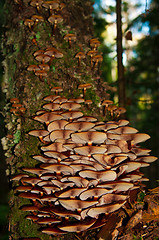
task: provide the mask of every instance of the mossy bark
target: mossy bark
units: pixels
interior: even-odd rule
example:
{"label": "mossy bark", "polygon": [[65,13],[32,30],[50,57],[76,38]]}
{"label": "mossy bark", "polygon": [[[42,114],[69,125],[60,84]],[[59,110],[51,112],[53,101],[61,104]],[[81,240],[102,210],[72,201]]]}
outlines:
{"label": "mossy bark", "polygon": [[[100,111],[98,106],[100,101],[105,98],[106,91],[102,84],[99,69],[93,70],[91,68],[89,56],[82,61],[79,68],[78,61],[74,57],[77,52],[81,50],[87,53],[90,48],[89,41],[93,36],[93,21],[91,16],[92,8],[92,3],[88,0],[63,0],[66,6],[61,13],[63,17],[63,23],[58,24],[55,35],[52,34],[52,27],[47,20],[50,14],[44,9],[37,12],[36,8],[30,6],[30,0],[20,1],[7,0],[4,9],[6,18],[5,25],[5,30],[2,45],[2,50],[4,57],[3,65],[5,70],[3,83],[2,85],[3,91],[6,95],[5,120],[7,130],[6,143],[7,150],[5,155],[7,156],[6,162],[8,167],[7,172],[9,179],[20,171],[21,167],[32,167],[38,163],[30,156],[40,153],[39,146],[41,145],[37,139],[28,135],[28,131],[34,129],[38,126],[43,127],[31,118],[37,111],[41,109],[41,105],[44,103],[43,98],[51,93],[50,89],[55,86],[62,86],[64,90],[64,96],[73,98],[81,95],[81,90],[78,90],[78,85],[82,83],[91,83],[93,88],[87,91],[86,98],[93,101],[92,107],[83,106],[82,109],[85,113],[95,116],[99,115]],[[72,233],[60,238],[48,236],[40,233],[38,225],[34,224],[30,221],[25,219],[26,213],[21,211],[19,208],[29,202],[18,197],[14,191],[17,183],[11,183],[11,190],[9,195],[10,213],[9,219],[10,239],[21,239],[25,237],[39,237],[43,240],[52,239],[74,239],[76,238]],[[51,62],[50,69],[47,77],[41,80],[31,72],[27,71],[27,67],[32,64],[38,64],[33,55],[33,53],[39,49],[45,49],[53,46],[63,53],[63,58],[59,59],[55,59]],[[26,108],[26,114],[16,115],[10,112],[11,107],[10,98],[17,97],[22,105]],[[36,14],[42,15],[46,21],[37,24],[31,32],[24,24],[24,20]],[[68,44],[64,39],[64,35],[71,32],[77,35],[77,40],[70,49]],[[93,239],[92,233],[89,239]],[[33,38],[36,42],[32,42]]]}

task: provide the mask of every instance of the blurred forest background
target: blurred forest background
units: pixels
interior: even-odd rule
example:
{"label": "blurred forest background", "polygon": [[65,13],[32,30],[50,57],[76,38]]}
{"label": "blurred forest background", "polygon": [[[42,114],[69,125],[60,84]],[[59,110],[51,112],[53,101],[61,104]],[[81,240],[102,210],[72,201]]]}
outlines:
{"label": "blurred forest background", "polygon": [[[126,118],[130,121],[131,125],[136,128],[141,132],[149,134],[151,138],[143,147],[152,149],[152,155],[158,157],[159,155],[159,150],[158,146],[159,142],[158,126],[159,118],[159,16],[159,0],[154,0],[148,1],[144,0],[136,1],[130,1],[122,1],[122,22],[123,44],[123,58],[126,94],[126,103],[125,108],[127,109]],[[109,92],[111,101],[112,99],[118,105],[117,78],[117,66],[116,37],[116,0],[95,0],[94,5],[94,11],[92,15],[94,19],[94,36],[98,38],[102,43],[100,49],[103,55],[102,74],[102,78],[112,86],[114,90],[113,92]],[[1,154],[0,159],[0,240],[8,239],[8,235],[5,234],[7,227],[7,214],[8,210],[7,199],[8,185],[5,176],[5,162],[4,153],[0,145],[0,150]],[[143,172],[150,180],[147,184],[148,189],[158,185],[159,175],[159,159]],[[5,0],[0,0],[0,26],[1,38],[3,33],[4,16],[3,7]],[[5,133],[4,131],[3,114],[0,112],[0,121],[1,127],[0,136],[2,139]],[[2,111],[5,104],[4,94],[0,93],[0,111]],[[3,68],[1,64],[0,69],[0,80],[2,83]],[[1,61],[3,60],[3,56],[1,55]]]}

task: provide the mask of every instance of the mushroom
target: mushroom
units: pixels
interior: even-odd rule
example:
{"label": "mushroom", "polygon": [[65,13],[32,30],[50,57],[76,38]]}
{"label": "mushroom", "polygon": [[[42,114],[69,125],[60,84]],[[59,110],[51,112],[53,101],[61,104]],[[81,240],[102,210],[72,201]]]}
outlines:
{"label": "mushroom", "polygon": [[67,111],[69,112],[65,112],[61,114],[63,117],[71,122],[71,121],[79,118],[83,116],[83,113],[79,111]]}
{"label": "mushroom", "polygon": [[31,31],[32,31],[32,26],[34,25],[34,21],[31,19],[27,19],[24,21],[24,25],[28,26]]}
{"label": "mushroom", "polygon": [[40,64],[38,65],[41,70],[44,71],[49,71],[50,70],[50,66],[47,64]]}
{"label": "mushroom", "polygon": [[92,62],[96,63],[94,64],[94,68],[96,68],[97,67],[99,63],[103,61],[103,59],[102,55],[96,55],[92,57]]}
{"label": "mushroom", "polygon": [[55,48],[54,47],[50,48],[46,49],[47,50],[43,53],[51,57],[52,59],[57,58],[62,58],[63,56],[63,54]]}
{"label": "mushroom", "polygon": [[86,89],[88,89],[92,87],[92,85],[88,83],[84,84],[80,84],[78,87],[78,89],[82,89],[83,91],[83,97],[85,97],[86,93]]}
{"label": "mushroom", "polygon": [[87,55],[91,57],[91,68],[93,68],[93,64],[92,57],[96,55],[97,55],[98,52],[95,50],[91,50],[87,52]]}
{"label": "mushroom", "polygon": [[63,88],[61,87],[54,87],[50,90],[53,91],[54,91],[57,96],[58,94],[58,93],[63,91]]}
{"label": "mushroom", "polygon": [[53,35],[54,34],[58,23],[61,23],[63,20],[62,16],[58,15],[51,15],[48,19],[49,22],[54,25],[53,31]]}
{"label": "mushroom", "polygon": [[29,65],[27,68],[28,71],[33,71],[34,73],[39,70],[40,70],[40,67],[36,65]]}
{"label": "mushroom", "polygon": [[34,15],[30,18],[35,22],[36,25],[38,22],[43,22],[44,20],[44,18],[42,16],[38,15]]}
{"label": "mushroom", "polygon": [[42,64],[49,62],[51,58],[51,57],[45,54],[39,54],[35,56],[35,59],[38,61],[44,63]]}
{"label": "mushroom", "polygon": [[35,74],[37,77],[38,75],[41,81],[42,79],[42,77],[46,77],[47,76],[47,72],[44,70],[37,70],[36,72],[35,70]]}
{"label": "mushroom", "polygon": [[37,8],[38,13],[39,12],[43,2],[43,0],[31,0],[30,5]]}
{"label": "mushroom", "polygon": [[72,42],[76,41],[76,35],[71,33],[67,34],[64,36],[64,38],[67,42],[68,40],[69,46],[69,48],[71,48]]}
{"label": "mushroom", "polygon": [[90,45],[92,48],[92,50],[96,51],[97,49],[100,45],[100,41],[97,39],[91,39],[90,41]]}
{"label": "mushroom", "polygon": [[90,228],[96,221],[97,220],[93,218],[90,220],[87,219],[86,221],[84,220],[85,221],[81,221],[78,223],[74,223],[70,224],[68,223],[62,224],[60,227],[59,225],[59,229],[64,230],[62,231],[72,232],[76,232],[78,233],[86,230]]}
{"label": "mushroom", "polygon": [[49,9],[50,13],[50,15],[54,12],[52,11],[59,8],[59,2],[55,1],[45,1],[47,2],[43,2],[42,6],[47,9]]}
{"label": "mushroom", "polygon": [[87,132],[82,132],[74,133],[71,135],[72,141],[78,143],[87,144],[91,146],[93,143],[98,144],[104,143],[104,141],[105,141],[107,137],[105,133],[104,132],[90,131],[85,131]]}
{"label": "mushroom", "polygon": [[10,103],[19,103],[19,99],[17,98],[11,98],[10,101]]}
{"label": "mushroom", "polygon": [[82,52],[78,52],[75,56],[75,58],[78,58],[78,67],[79,67],[81,63],[81,59],[84,59],[85,58],[85,54]]}

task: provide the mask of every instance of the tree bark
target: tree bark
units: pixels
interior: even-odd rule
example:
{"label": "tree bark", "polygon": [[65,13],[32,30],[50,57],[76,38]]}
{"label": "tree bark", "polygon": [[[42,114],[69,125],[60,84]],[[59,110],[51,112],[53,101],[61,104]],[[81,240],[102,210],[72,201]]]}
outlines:
{"label": "tree bark", "polygon": [[[6,159],[7,167],[7,174],[9,179],[21,172],[21,167],[33,167],[38,163],[30,156],[39,154],[40,143],[35,139],[29,137],[28,132],[42,126],[32,120],[32,116],[36,114],[36,111],[41,109],[41,105],[44,104],[43,98],[51,93],[50,89],[55,86],[62,86],[64,90],[64,95],[68,98],[73,98],[78,97],[83,93],[78,89],[78,85],[82,83],[92,83],[92,88],[86,93],[86,98],[94,101],[90,110],[87,106],[83,106],[83,111],[95,116],[99,115],[99,103],[101,99],[105,97],[106,90],[100,86],[102,81],[98,75],[98,70],[92,70],[89,56],[81,62],[79,67],[78,62],[74,57],[76,53],[82,50],[85,54],[90,50],[89,41],[93,36],[93,23],[91,15],[93,9],[91,1],[87,0],[64,0],[63,2],[66,6],[61,12],[63,19],[63,23],[57,25],[54,36],[52,33],[53,27],[47,20],[50,12],[43,8],[38,11],[30,5],[30,0],[6,0],[5,9],[4,9],[6,17],[5,30],[2,43],[3,47],[2,50],[4,58],[3,65],[5,70],[3,83],[2,85],[3,91],[6,95],[5,118],[5,124],[7,131],[7,135],[5,139],[7,143]],[[41,240],[54,239],[59,239],[59,237],[51,237],[40,232],[38,225],[33,223],[24,217],[28,214],[19,209],[30,202],[20,198],[14,190],[19,183],[10,181],[11,189],[9,196],[10,211],[9,220],[10,239],[22,239],[26,237],[40,237]],[[34,52],[40,49],[44,49],[54,47],[64,54],[62,59],[53,59],[50,64],[50,70],[45,77],[41,79],[32,72],[27,71],[28,66],[34,64],[38,64],[33,55]],[[9,99],[17,97],[24,108],[27,109],[25,113],[16,115],[11,112],[12,106]],[[34,15],[42,15],[45,21],[37,24],[31,29],[24,25],[25,19],[29,19]],[[75,33],[77,40],[71,44],[71,48],[69,48],[69,44],[64,40],[64,36],[68,33]],[[76,239],[74,234],[68,234],[60,239]],[[92,233],[90,239],[94,239]]]}
{"label": "tree bark", "polygon": [[116,0],[116,17],[117,35],[117,43],[116,41],[117,49],[117,68],[118,72],[117,76],[118,80],[118,88],[119,106],[121,107],[125,107],[125,83],[124,72],[123,59],[123,55],[122,38],[122,18],[121,9],[122,1],[120,0]]}

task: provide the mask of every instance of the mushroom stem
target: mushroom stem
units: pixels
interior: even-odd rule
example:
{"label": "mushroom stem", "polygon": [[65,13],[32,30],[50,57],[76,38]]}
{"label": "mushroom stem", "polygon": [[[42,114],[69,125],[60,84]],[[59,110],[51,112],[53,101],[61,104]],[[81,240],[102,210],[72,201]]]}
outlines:
{"label": "mushroom stem", "polygon": [[53,30],[53,34],[54,36],[56,29],[57,25],[56,21],[54,24]]}
{"label": "mushroom stem", "polygon": [[69,48],[71,48],[71,38],[69,38],[68,41],[69,44]]}
{"label": "mushroom stem", "polygon": [[83,91],[83,98],[85,98],[86,92],[86,88],[84,88]]}
{"label": "mushroom stem", "polygon": [[81,57],[79,55],[78,62],[78,67],[80,67],[81,61]]}
{"label": "mushroom stem", "polygon": [[91,57],[91,69],[93,69],[93,65],[92,56]]}

